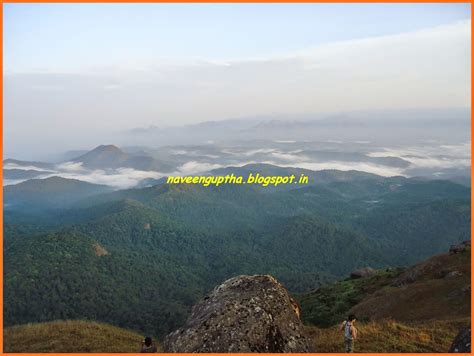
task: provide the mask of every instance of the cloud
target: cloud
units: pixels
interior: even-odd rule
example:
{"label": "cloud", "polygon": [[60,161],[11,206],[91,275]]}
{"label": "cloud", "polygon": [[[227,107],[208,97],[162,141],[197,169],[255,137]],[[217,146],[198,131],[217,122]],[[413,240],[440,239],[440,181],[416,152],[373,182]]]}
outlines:
{"label": "cloud", "polygon": [[198,151],[189,151],[181,149],[177,149],[179,150],[170,150],[170,153],[175,155],[190,156],[205,157],[215,159],[220,157],[217,155],[202,153]]}
{"label": "cloud", "polygon": [[412,163],[414,167],[419,168],[457,168],[470,167],[471,162],[470,159],[460,159],[451,157],[437,158],[428,157],[418,158],[413,157],[409,158],[403,158],[411,163]]}
{"label": "cloud", "polygon": [[224,166],[220,164],[213,164],[205,162],[191,161],[189,161],[179,167],[178,168],[178,174],[186,175],[190,175],[200,173],[206,172],[214,169],[223,168]]}
{"label": "cloud", "polygon": [[374,157],[388,157],[393,156],[401,158],[411,163],[410,168],[438,168],[442,169],[453,168],[467,168],[471,166],[470,143],[462,143],[455,145],[441,145],[419,146],[415,146],[397,149],[392,149],[388,148],[381,151],[372,152],[367,154],[367,156]]}
{"label": "cloud", "polygon": [[[463,142],[455,144],[442,144],[438,142],[424,142],[415,146],[400,146],[383,148],[365,144],[363,152],[369,157],[398,157],[410,163],[409,167],[392,167],[379,163],[369,162],[370,158],[363,160],[363,155],[358,156],[361,162],[341,161],[334,159],[323,161],[303,154],[316,143],[300,141],[297,145],[285,145],[279,149],[271,148],[275,143],[267,143],[271,147],[259,146],[254,146],[246,149],[242,146],[237,147],[217,146],[210,148],[206,146],[168,147],[166,153],[176,154],[181,161],[173,173],[166,174],[161,172],[136,170],[131,168],[121,168],[113,170],[87,170],[81,163],[73,162],[66,162],[56,165],[53,173],[46,174],[38,178],[46,178],[54,175],[72,179],[76,179],[92,183],[108,185],[117,189],[123,189],[135,187],[144,179],[157,179],[170,175],[193,175],[206,173],[215,169],[233,166],[237,167],[257,163],[265,163],[285,167],[295,167],[313,170],[321,170],[332,169],[345,171],[352,170],[363,171],[383,176],[440,176],[467,171],[471,165],[470,154],[471,142]],[[48,172],[40,168],[30,165],[26,166],[10,163],[5,168],[33,169]],[[350,142],[345,145],[341,143],[341,152],[355,152],[346,150],[354,148]],[[4,185],[19,183],[23,180],[5,180]]]}
{"label": "cloud", "polygon": [[24,165],[13,163],[8,163],[3,166],[3,169],[9,169],[28,170],[32,170],[49,172],[50,170],[42,168],[32,165]]}
{"label": "cloud", "polygon": [[[90,141],[97,142],[119,131],[135,126],[180,124],[233,117],[250,117],[270,115],[294,115],[367,109],[422,107],[470,107],[471,21],[463,21],[447,25],[403,34],[332,43],[283,56],[260,59],[229,59],[216,62],[213,58],[202,61],[179,61],[170,64],[158,61],[153,64],[103,68],[99,71],[81,68],[67,73],[57,73],[52,70],[39,72],[6,74],[4,81],[4,116],[5,148],[8,155],[21,151],[45,150],[64,145],[88,145]],[[52,95],[51,88],[61,88]]]}
{"label": "cloud", "polygon": [[179,155],[187,155],[188,153],[188,151],[184,150],[170,150],[171,155],[172,154]]}
{"label": "cloud", "polygon": [[243,150],[245,151],[240,154],[243,154],[245,156],[253,156],[257,154],[268,154],[276,151],[277,150],[273,149],[269,148],[271,149],[263,149],[247,150]]}
{"label": "cloud", "polygon": [[[68,162],[56,165],[57,171],[34,178],[37,179],[45,179],[53,176],[57,176],[68,179],[74,179],[96,184],[108,185],[109,186],[116,189],[126,189],[135,187],[144,179],[150,178],[157,179],[164,177],[166,174],[154,171],[142,171],[131,168],[119,168],[112,171],[98,170],[88,170],[82,167],[82,163]],[[25,181],[29,179],[19,179],[15,180],[4,180],[3,186],[17,184]],[[30,166],[19,166],[11,164],[11,166],[20,167],[19,169],[35,169],[38,167]],[[42,169],[37,170],[44,171]],[[10,166],[10,164],[5,166]]]}
{"label": "cloud", "polygon": [[299,156],[294,154],[292,154],[292,152],[285,153],[278,151],[279,152],[275,152],[271,153],[271,157],[284,161],[295,162],[295,163],[299,162],[303,162],[308,160],[308,158],[303,156]]}
{"label": "cloud", "polygon": [[110,173],[103,170],[83,171],[71,171],[61,172],[55,175],[70,179],[75,179],[91,183],[107,185],[117,189],[126,189],[135,187],[142,179],[151,178],[158,179],[164,177],[164,173],[149,171],[142,171],[129,168],[119,168]]}
{"label": "cloud", "polygon": [[79,172],[87,170],[83,167],[83,163],[81,162],[66,162],[56,165],[57,169],[61,171],[72,172]]}
{"label": "cloud", "polygon": [[28,179],[18,179],[14,180],[10,179],[4,179],[3,181],[3,185],[6,186],[11,185],[15,185],[23,182],[27,180]]}
{"label": "cloud", "polygon": [[117,84],[108,84],[106,85],[102,88],[106,91],[120,90],[121,89],[121,85]]}
{"label": "cloud", "polygon": [[277,165],[283,167],[291,167],[307,169],[315,171],[332,169],[336,170],[345,171],[354,170],[366,172],[371,173],[378,175],[387,177],[394,176],[407,176],[403,173],[403,169],[372,164],[367,163],[353,162],[330,161],[324,162],[297,162],[284,164],[280,164],[273,161],[268,161],[263,163],[265,163]]}

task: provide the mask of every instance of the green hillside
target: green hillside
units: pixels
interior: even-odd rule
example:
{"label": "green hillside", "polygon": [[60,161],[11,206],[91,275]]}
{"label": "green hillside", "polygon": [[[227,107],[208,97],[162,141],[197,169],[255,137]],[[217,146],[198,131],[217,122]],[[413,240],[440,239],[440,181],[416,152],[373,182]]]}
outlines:
{"label": "green hillside", "polygon": [[91,196],[111,191],[110,187],[103,185],[89,183],[73,179],[67,179],[54,176],[43,179],[31,179],[15,185],[5,186],[3,190],[5,207],[16,210],[20,209],[29,210],[44,210],[65,208],[78,201]]}
{"label": "green hillside", "polygon": [[[463,290],[470,285],[470,250],[461,253],[437,255],[412,267],[378,271],[374,276],[357,279],[348,279],[321,287],[313,292],[297,296],[302,306],[301,318],[305,324],[305,330],[311,338],[316,352],[343,352],[342,335],[338,325],[347,313],[356,313],[358,320],[357,325],[359,337],[355,344],[357,352],[446,352],[460,329],[470,324],[470,295]],[[7,327],[4,332],[5,352],[136,352],[144,335],[110,325],[90,321],[70,320],[64,320]],[[107,256],[108,251],[93,249],[96,256]],[[159,339],[154,338],[160,352]]]}
{"label": "green hillside", "polygon": [[[136,203],[125,203],[120,211],[106,215],[90,222],[52,233],[7,239],[5,245],[5,321],[7,325],[37,321],[86,317],[161,335],[182,323],[194,302],[215,285],[236,274],[272,273],[296,290],[306,290],[333,278],[331,273],[356,267],[362,258],[347,259],[347,265],[334,262],[333,256],[341,240],[353,245],[362,257],[365,247],[357,245],[359,237],[323,221],[307,218],[304,224],[300,219],[283,222],[267,235],[244,234],[234,235],[230,233],[216,235],[183,227]],[[311,235],[311,241],[306,241],[305,255],[301,249],[288,250],[287,232],[296,232],[299,226],[309,230],[294,238],[303,240]],[[98,257],[94,249],[97,243],[109,253]],[[148,313],[154,314],[154,321],[147,318]],[[320,254],[318,260],[312,257]]]}
{"label": "green hillside", "polygon": [[[302,319],[317,352],[343,352],[341,332],[338,328],[339,323],[347,313],[355,313],[358,317],[357,327],[360,334],[355,346],[358,352],[446,352],[460,328],[470,323],[470,295],[464,291],[470,284],[470,250],[456,254],[444,254],[435,256],[412,267],[378,271],[374,276],[357,279],[348,279],[321,287],[316,291],[303,295],[297,296],[302,306]],[[21,325],[6,328],[4,334],[5,352],[136,352],[143,335],[106,324],[88,321],[64,320],[59,321]],[[97,257],[107,256],[109,252],[94,245],[92,249]],[[423,299],[423,303],[416,302]]]}
{"label": "green hillside", "polygon": [[379,270],[374,276],[358,279],[350,279],[350,278],[323,286],[309,293],[297,296],[302,308],[302,320],[307,324],[314,325],[320,327],[329,327],[339,323],[346,318],[350,309],[371,294],[390,284],[396,276],[400,275],[402,268],[393,269]]}
{"label": "green hillside", "polygon": [[160,184],[152,187],[98,194],[85,198],[67,209],[34,211],[5,211],[4,274],[5,306],[4,318],[7,326],[60,319],[86,319],[102,321],[161,337],[183,323],[193,304],[209,290],[227,278],[241,274],[272,274],[294,293],[304,293],[346,276],[354,269],[369,265],[375,268],[384,268],[409,265],[446,250],[450,244],[470,238],[470,188],[443,181],[425,182],[398,177],[388,178],[357,172],[325,171],[314,175],[320,177],[320,184],[296,189],[267,189],[245,186],[202,187]]}
{"label": "green hillside", "polygon": [[381,270],[372,276],[358,279],[347,279],[321,287],[310,293],[296,296],[301,303],[302,311],[301,316],[306,328],[312,337],[317,352],[343,352],[342,335],[339,326],[348,314],[355,314],[358,320],[356,324],[359,331],[359,337],[356,343],[356,352],[447,352],[459,330],[470,324],[470,280],[471,276],[470,263],[471,253],[470,248],[466,252],[455,254],[441,254],[408,268]]}
{"label": "green hillside", "polygon": [[433,320],[449,320],[460,319],[470,316],[470,261],[471,255],[470,248],[466,251],[456,254],[441,254],[408,268],[403,268],[379,270],[375,275],[363,278],[355,279],[350,278],[323,286],[309,293],[297,296],[302,308],[302,320],[307,324],[322,327],[326,327],[335,325],[342,321],[347,315],[353,313],[362,321],[371,321],[387,319],[392,319],[407,323],[416,323]]}

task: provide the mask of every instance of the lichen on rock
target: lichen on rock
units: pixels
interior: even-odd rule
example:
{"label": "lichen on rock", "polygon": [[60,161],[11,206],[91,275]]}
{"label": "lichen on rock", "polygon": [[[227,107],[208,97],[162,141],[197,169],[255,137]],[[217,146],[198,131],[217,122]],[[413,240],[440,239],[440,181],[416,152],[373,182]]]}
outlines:
{"label": "lichen on rock", "polygon": [[262,275],[248,276],[243,275],[229,279],[220,285],[193,307],[192,312],[185,325],[167,336],[164,343],[164,352],[312,352],[310,340],[305,334],[303,325],[298,316],[299,308],[297,304],[282,285],[273,277],[269,275]]}

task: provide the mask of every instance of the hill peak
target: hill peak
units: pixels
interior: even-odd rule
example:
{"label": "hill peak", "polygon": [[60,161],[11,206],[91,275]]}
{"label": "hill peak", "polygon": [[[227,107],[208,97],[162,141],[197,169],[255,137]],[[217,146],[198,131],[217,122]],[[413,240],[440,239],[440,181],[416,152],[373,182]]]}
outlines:
{"label": "hill peak", "polygon": [[90,183],[76,179],[70,178],[66,178],[58,176],[50,176],[52,177],[30,179],[12,186],[13,187],[42,187],[44,188],[49,186],[56,189],[62,186],[73,186],[77,185],[88,186],[98,186],[106,187],[103,185]]}
{"label": "hill peak", "polygon": [[82,162],[83,167],[95,169],[100,169],[113,167],[117,167],[121,165],[128,159],[128,155],[116,146],[111,144],[109,145],[102,145],[98,146],[92,150],[80,156],[72,161],[78,162]]}
{"label": "hill peak", "polygon": [[88,152],[95,152],[99,153],[106,152],[112,152],[123,153],[123,152],[120,148],[115,145],[111,144],[107,144],[109,145],[100,145]]}

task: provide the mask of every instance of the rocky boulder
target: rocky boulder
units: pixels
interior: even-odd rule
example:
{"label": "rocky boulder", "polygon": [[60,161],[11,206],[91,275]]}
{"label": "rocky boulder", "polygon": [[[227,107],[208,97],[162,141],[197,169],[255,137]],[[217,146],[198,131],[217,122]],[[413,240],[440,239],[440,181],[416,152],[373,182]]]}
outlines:
{"label": "rocky boulder", "polygon": [[451,245],[449,252],[450,254],[454,254],[463,252],[467,249],[467,245],[466,245],[462,243],[460,244]]}
{"label": "rocky boulder", "polygon": [[350,278],[355,279],[367,277],[374,275],[376,272],[376,270],[375,270],[370,267],[364,267],[351,272],[350,277]]}
{"label": "rocky boulder", "polygon": [[453,278],[464,275],[462,273],[462,272],[455,270],[453,271],[447,272],[444,276],[444,278],[449,279],[449,278]]}
{"label": "rocky boulder", "polygon": [[184,326],[168,335],[165,339],[163,347],[165,352],[178,352],[182,353],[199,352],[272,352],[290,352],[295,353],[312,351],[309,337],[305,334],[303,325],[299,318],[299,307],[283,286],[273,276],[263,275],[247,276],[243,275],[229,279],[217,287],[213,291],[194,306],[191,314]]}
{"label": "rocky boulder", "polygon": [[471,327],[467,327],[462,329],[461,330],[456,337],[453,342],[449,350],[449,352],[454,353],[470,353],[471,351]]}

